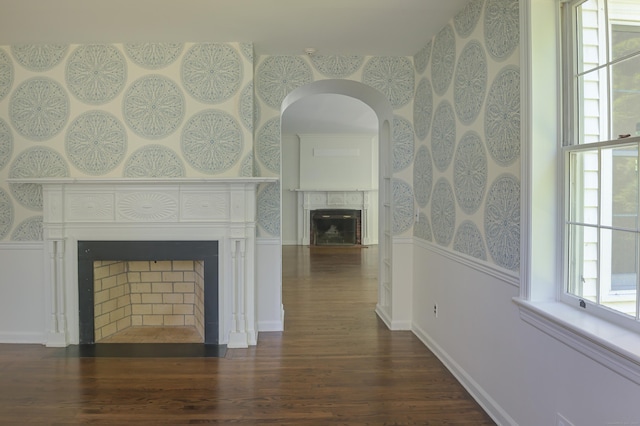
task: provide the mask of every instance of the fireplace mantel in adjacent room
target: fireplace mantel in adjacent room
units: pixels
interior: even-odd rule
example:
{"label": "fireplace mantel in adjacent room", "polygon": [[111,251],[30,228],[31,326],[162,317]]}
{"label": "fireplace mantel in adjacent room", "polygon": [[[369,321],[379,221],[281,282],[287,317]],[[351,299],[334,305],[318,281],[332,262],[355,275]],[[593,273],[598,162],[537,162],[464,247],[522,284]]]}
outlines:
{"label": "fireplace mantel in adjacent room", "polygon": [[43,236],[46,247],[46,283],[47,346],[65,346],[79,342],[78,241],[218,241],[219,303],[220,344],[225,344],[229,347],[246,347],[257,343],[255,246],[256,230],[256,192],[259,184],[276,181],[276,178],[187,178],[165,179],[93,178],[89,179],[69,178],[52,178],[8,179],[11,184],[41,184],[43,197]]}
{"label": "fireplace mantel in adjacent room", "polygon": [[332,209],[345,209],[361,211],[361,245],[373,245],[378,243],[378,226],[377,219],[378,189],[294,189],[298,194],[298,240],[301,245],[310,245],[311,212],[315,210]]}

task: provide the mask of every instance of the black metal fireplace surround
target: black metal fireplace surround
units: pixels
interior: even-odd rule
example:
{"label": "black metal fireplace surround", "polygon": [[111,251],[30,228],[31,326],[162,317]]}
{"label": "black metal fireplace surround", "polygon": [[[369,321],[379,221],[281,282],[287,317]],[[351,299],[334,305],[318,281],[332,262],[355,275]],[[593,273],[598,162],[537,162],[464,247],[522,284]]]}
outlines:
{"label": "black metal fireplace surround", "polygon": [[361,244],[361,212],[358,210],[344,209],[320,209],[311,211],[311,235],[310,237],[311,245],[318,246],[352,246]]}
{"label": "black metal fireplace surround", "polygon": [[[83,357],[213,357],[224,356],[227,345],[219,345],[218,280],[218,241],[78,241],[79,326],[79,345],[67,347],[67,355],[75,355]],[[100,260],[133,261],[192,260],[204,261],[204,316],[205,330],[204,343],[95,343],[94,326],[94,262]]]}

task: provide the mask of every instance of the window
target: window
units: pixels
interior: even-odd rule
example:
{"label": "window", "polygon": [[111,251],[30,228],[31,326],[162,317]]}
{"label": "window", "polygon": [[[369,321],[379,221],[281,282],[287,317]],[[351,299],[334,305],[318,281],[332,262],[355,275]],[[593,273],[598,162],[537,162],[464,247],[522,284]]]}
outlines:
{"label": "window", "polygon": [[574,0],[565,3],[563,24],[564,46],[567,51],[563,56],[564,82],[563,145],[566,204],[564,235],[565,249],[563,301],[580,306],[597,315],[640,331],[640,302],[637,295],[640,285],[640,195],[639,175],[640,133],[640,0]]}

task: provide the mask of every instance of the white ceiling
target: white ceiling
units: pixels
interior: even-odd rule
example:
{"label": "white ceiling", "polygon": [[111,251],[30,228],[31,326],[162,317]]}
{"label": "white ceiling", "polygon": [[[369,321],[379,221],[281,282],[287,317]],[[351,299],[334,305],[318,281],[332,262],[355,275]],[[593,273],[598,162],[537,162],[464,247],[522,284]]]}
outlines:
{"label": "white ceiling", "polygon": [[315,47],[319,54],[397,55],[407,56],[415,54],[428,40],[466,4],[467,0],[134,0],[0,0],[0,45],[24,43],[99,43],[176,41],[185,42],[253,42],[256,54],[302,54],[307,47]]}

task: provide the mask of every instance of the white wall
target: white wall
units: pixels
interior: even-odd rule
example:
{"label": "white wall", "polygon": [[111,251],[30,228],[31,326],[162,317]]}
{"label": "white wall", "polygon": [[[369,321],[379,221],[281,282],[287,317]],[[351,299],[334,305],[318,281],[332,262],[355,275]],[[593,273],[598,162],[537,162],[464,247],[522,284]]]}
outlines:
{"label": "white wall", "polygon": [[300,136],[300,189],[311,190],[336,190],[373,189],[377,188],[377,161],[377,155],[374,156],[376,139],[373,135],[305,134]]}
{"label": "white wall", "polygon": [[0,342],[7,343],[43,343],[45,339],[45,317],[44,250],[42,242],[34,242],[30,243],[0,243]]}
{"label": "white wall", "polygon": [[[499,424],[516,424],[524,426],[556,425],[557,414],[561,414],[575,425],[637,424],[640,418],[640,407],[637,402],[640,395],[640,387],[636,384],[523,322],[512,299],[520,294],[517,287],[493,275],[490,269],[481,270],[471,267],[445,253],[440,253],[420,242],[414,246],[413,330],[444,362]],[[433,304],[438,304],[438,317],[433,316]]]}
{"label": "white wall", "polygon": [[299,159],[300,147],[298,135],[293,134],[282,134],[282,169],[281,173],[282,183],[282,225],[281,229],[282,241],[283,245],[294,245],[298,244],[298,238],[297,234],[298,224],[298,205],[297,192],[292,190],[299,188]]}

